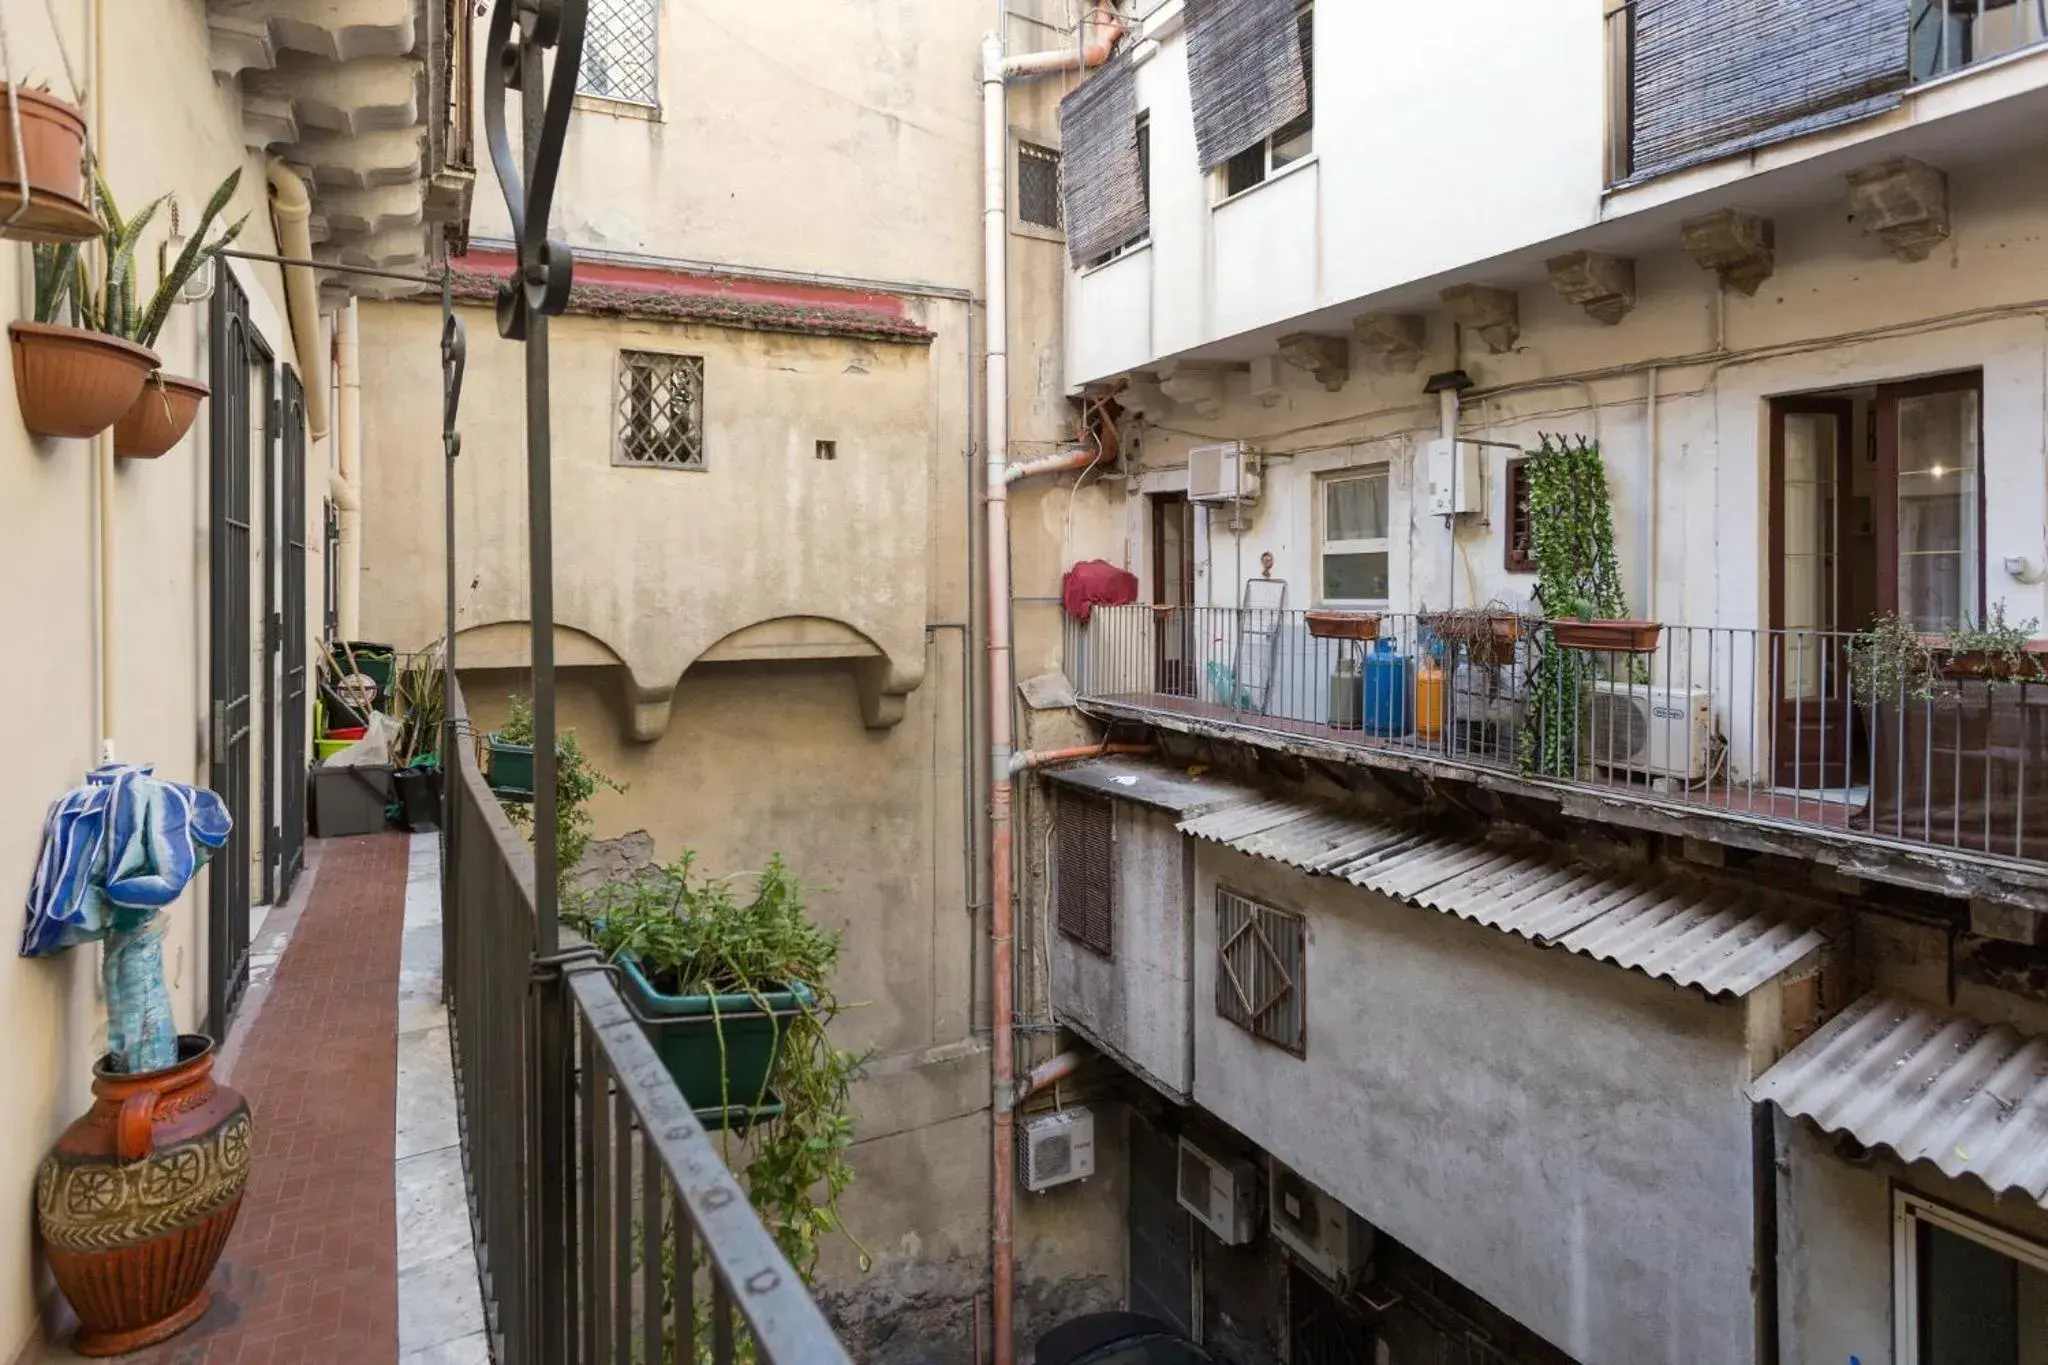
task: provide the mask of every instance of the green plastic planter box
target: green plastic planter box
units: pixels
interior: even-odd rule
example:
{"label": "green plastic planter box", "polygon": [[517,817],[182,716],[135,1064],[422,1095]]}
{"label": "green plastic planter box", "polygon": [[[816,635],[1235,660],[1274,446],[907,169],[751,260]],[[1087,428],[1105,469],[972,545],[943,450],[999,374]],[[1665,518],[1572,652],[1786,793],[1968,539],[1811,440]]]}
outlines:
{"label": "green plastic planter box", "polygon": [[532,746],[502,741],[494,731],[488,736],[489,760],[487,779],[493,791],[502,799],[532,801],[534,788],[534,752]]}
{"label": "green plastic planter box", "polygon": [[766,1012],[751,995],[733,994],[717,997],[717,1016],[712,1013],[712,996],[672,996],[656,990],[634,960],[621,958],[623,990],[631,1007],[675,1083],[709,1128],[775,1116],[784,1105],[768,1088],[791,1019],[803,1013],[817,998],[809,988],[797,983],[788,991],[765,993]]}

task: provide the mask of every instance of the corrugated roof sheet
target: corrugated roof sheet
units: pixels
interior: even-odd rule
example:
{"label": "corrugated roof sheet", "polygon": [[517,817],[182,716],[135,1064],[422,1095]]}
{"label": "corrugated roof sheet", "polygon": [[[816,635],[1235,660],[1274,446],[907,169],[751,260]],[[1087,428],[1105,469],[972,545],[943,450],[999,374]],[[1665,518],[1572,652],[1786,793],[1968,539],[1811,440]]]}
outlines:
{"label": "corrugated roof sheet", "polygon": [[1159,762],[1126,756],[1106,755],[1039,769],[1039,775],[1049,783],[1081,789],[1171,812],[1177,819],[1261,799],[1261,793],[1215,773],[1194,773]]}
{"label": "corrugated roof sheet", "polygon": [[1751,1098],[1774,1102],[1788,1114],[1850,1136],[1867,1147],[1886,1147],[1908,1162],[1929,1161],[1950,1177],[1972,1176],[1997,1193],[2019,1190],[2048,1207],[2048,1039],[1958,1016],[1888,993],[1871,993],[1861,998],[1788,1054],[1750,1087]]}
{"label": "corrugated roof sheet", "polygon": [[1825,942],[1822,907],[1787,896],[1719,883],[1670,869],[1633,874],[1575,864],[1546,853],[1436,835],[1331,809],[1311,801],[1265,799],[1237,805],[1180,822],[1182,832],[1316,875],[1335,877],[1377,893],[1712,993],[1746,994],[1794,965]]}

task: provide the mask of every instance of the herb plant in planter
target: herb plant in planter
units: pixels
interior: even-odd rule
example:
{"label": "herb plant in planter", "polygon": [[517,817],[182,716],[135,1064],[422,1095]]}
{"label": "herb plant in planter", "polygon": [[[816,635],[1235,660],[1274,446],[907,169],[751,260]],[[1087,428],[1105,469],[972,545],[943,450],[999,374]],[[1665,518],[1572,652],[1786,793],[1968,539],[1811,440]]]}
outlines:
{"label": "herb plant in planter", "polygon": [[688,854],[634,882],[616,884],[565,904],[565,916],[620,968],[622,991],[679,1087],[708,1126],[725,1130],[728,1154],[760,1215],[792,1263],[809,1281],[824,1235],[842,1231],[836,1204],[854,1174],[845,1157],[853,1135],[848,1091],[865,1058],[834,1046],[828,1028],[841,1008],[830,984],[840,954],[840,935],[822,929],[805,915],[802,888],[778,855],[753,880],[750,894],[740,894],[741,879],[700,877]]}
{"label": "herb plant in planter", "polygon": [[[622,794],[627,788],[599,770],[582,749],[573,729],[561,732],[557,737],[556,838],[558,885],[565,888],[595,833],[595,822],[586,807],[600,788]],[[488,736],[491,758],[489,780],[511,822],[531,839],[533,785],[532,766],[533,713],[531,699],[516,695],[510,699],[507,723]],[[501,763],[505,754],[524,757],[524,789],[501,785]]]}

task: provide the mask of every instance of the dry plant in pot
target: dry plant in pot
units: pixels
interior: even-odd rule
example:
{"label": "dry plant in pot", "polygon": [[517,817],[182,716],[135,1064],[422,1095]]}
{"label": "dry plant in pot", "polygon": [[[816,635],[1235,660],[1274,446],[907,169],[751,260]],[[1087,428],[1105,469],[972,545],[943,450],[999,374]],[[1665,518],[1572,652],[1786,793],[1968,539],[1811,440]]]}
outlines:
{"label": "dry plant in pot", "polygon": [[[79,242],[95,239],[101,229],[86,198],[84,165],[85,120],[78,107],[53,96],[45,89],[26,89],[9,83],[0,88],[0,181],[0,237],[39,243]],[[15,160],[16,132],[18,128],[21,161]]]}

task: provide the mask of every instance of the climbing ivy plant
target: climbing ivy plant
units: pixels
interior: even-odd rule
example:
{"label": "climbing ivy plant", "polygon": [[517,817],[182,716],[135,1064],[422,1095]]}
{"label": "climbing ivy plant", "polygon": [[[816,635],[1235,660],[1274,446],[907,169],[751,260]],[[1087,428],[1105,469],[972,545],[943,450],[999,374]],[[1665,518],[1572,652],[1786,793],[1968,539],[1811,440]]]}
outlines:
{"label": "climbing ivy plant", "polygon": [[[1546,619],[1623,619],[1628,612],[1615,550],[1611,499],[1598,446],[1584,439],[1544,434],[1526,464],[1533,555],[1537,569],[1536,601]],[[1578,766],[1578,699],[1598,664],[1586,652],[1558,648],[1546,634],[1540,643],[1530,696],[1536,725],[1523,735],[1521,759],[1524,770],[1559,777],[1575,776]]]}

